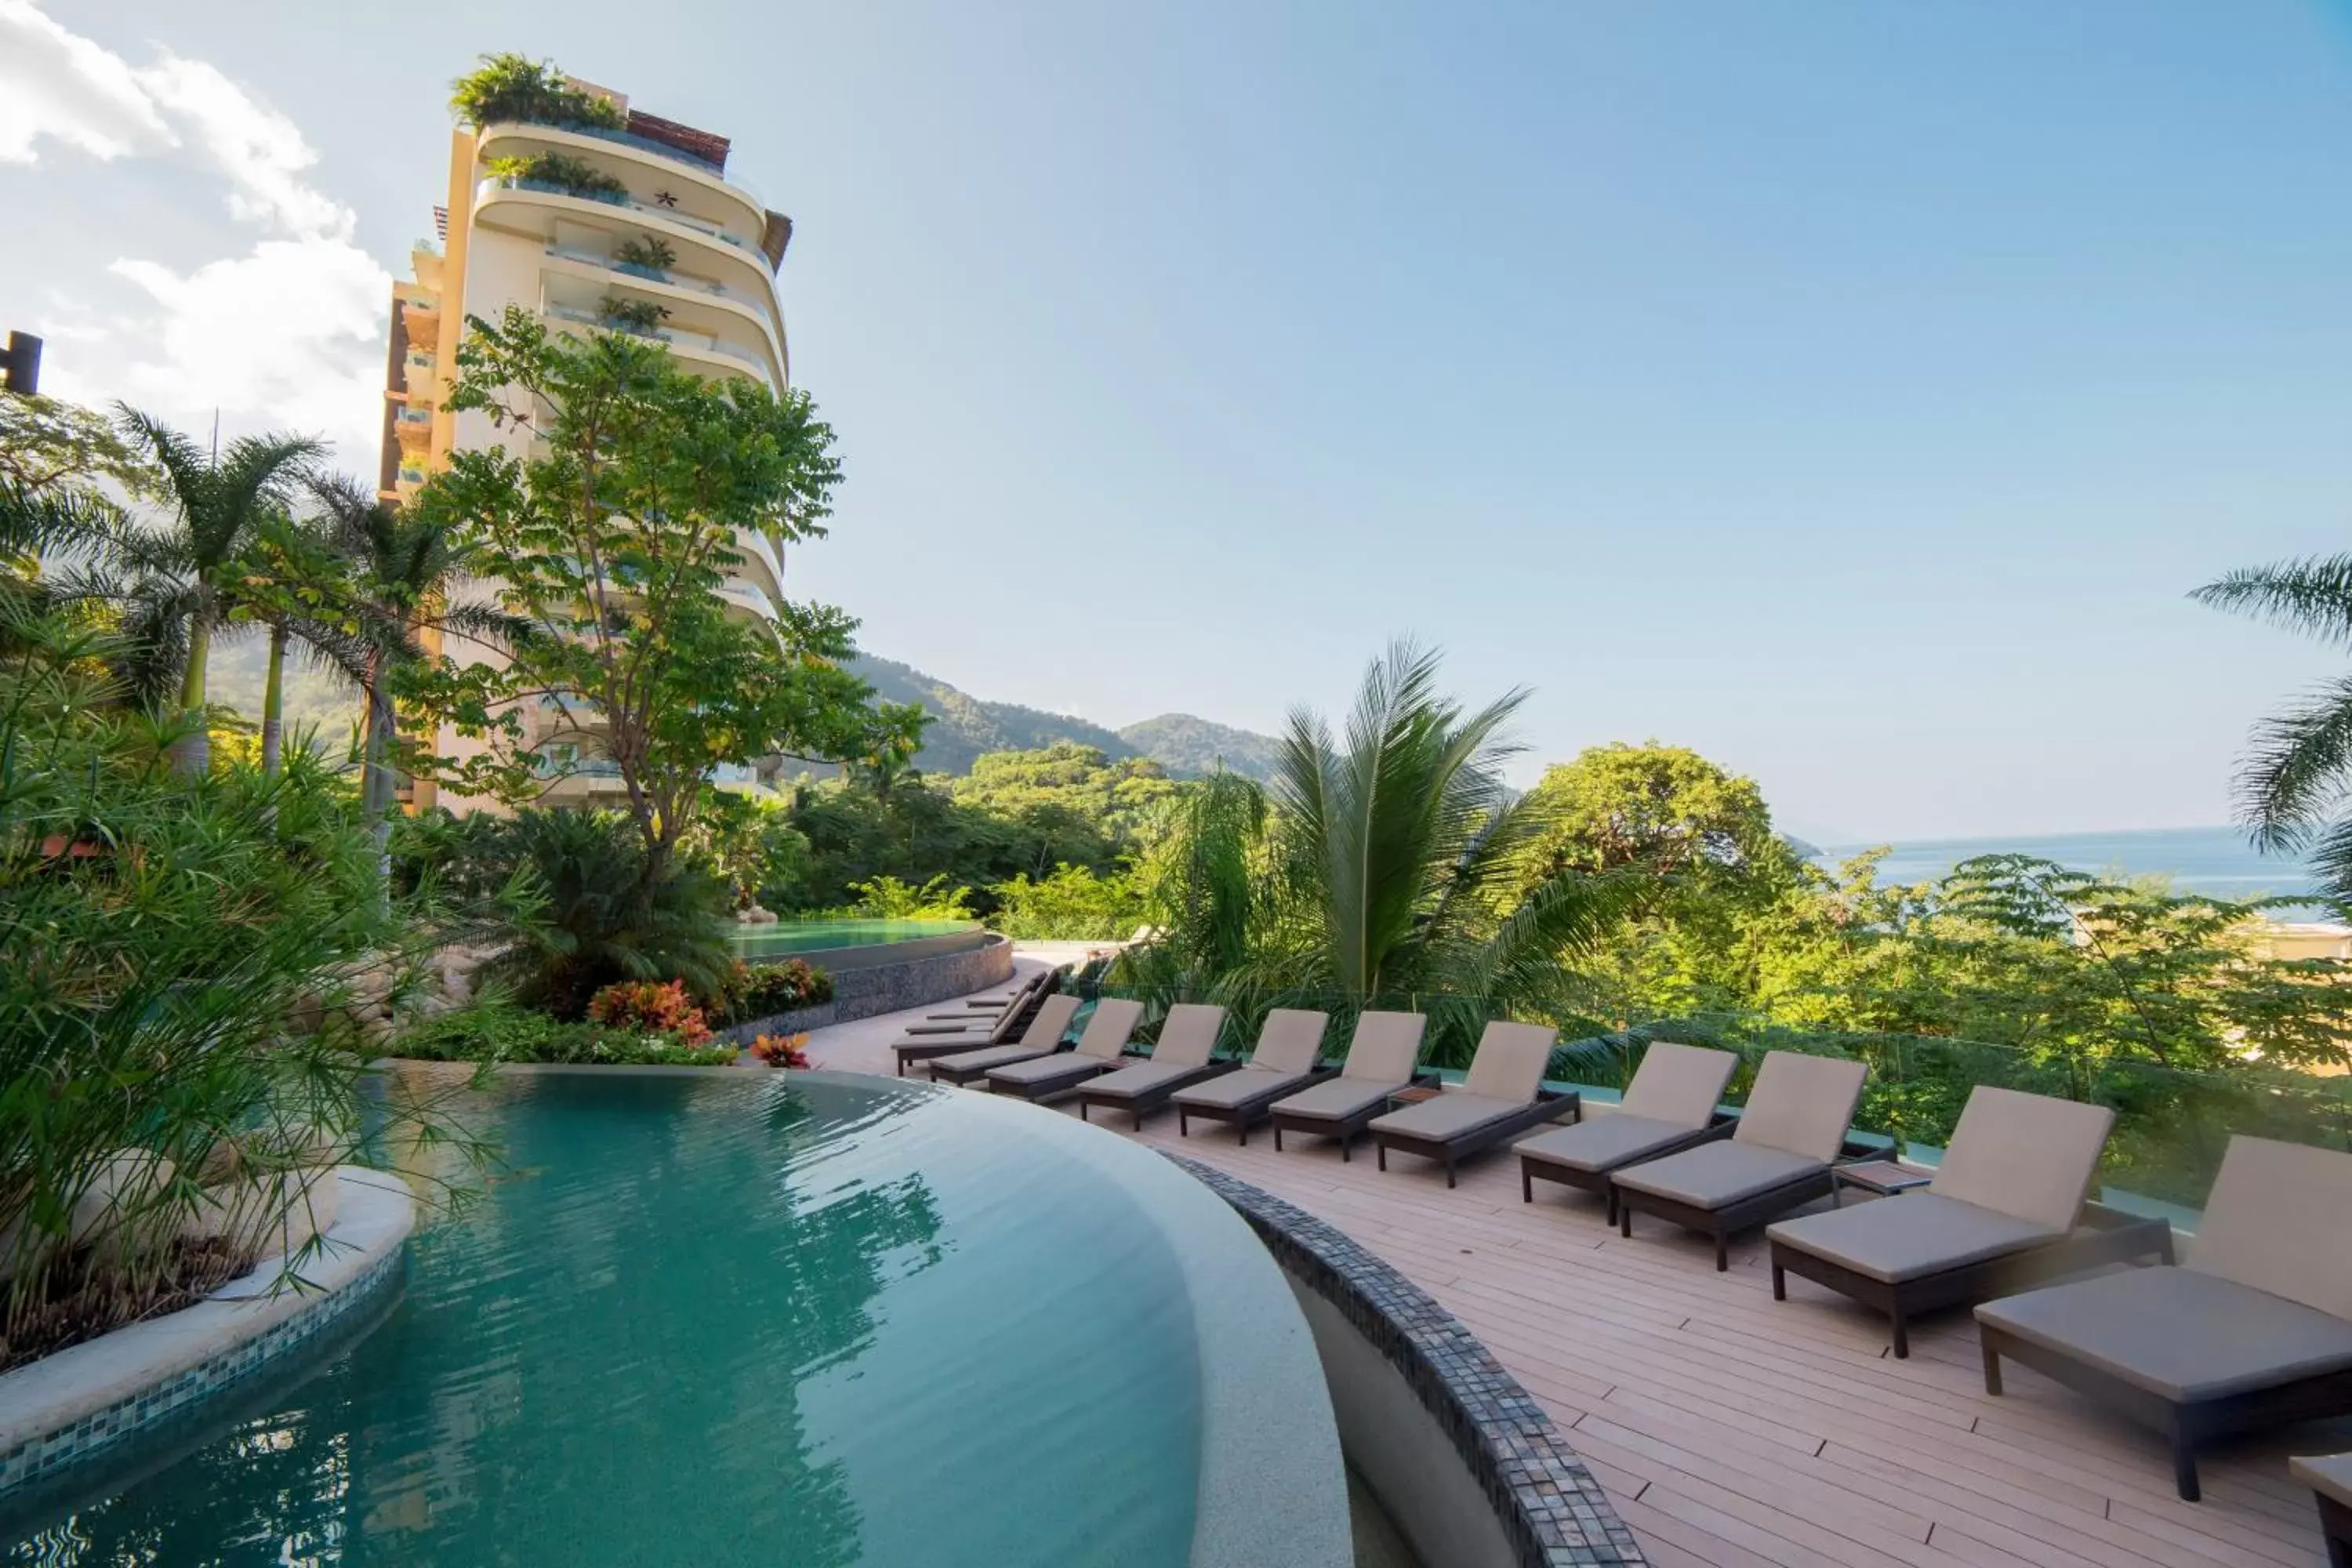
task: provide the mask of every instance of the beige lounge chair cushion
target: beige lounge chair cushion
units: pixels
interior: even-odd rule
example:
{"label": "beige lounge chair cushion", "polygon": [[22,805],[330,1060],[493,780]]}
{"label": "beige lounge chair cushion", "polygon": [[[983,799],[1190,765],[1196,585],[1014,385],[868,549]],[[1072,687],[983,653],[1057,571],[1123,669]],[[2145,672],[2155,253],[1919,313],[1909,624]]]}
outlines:
{"label": "beige lounge chair cushion", "polygon": [[1863,1062],[1774,1050],[1764,1058],[1735,1134],[1736,1142],[1801,1155],[1824,1163],[1837,1157],[1851,1122],[1868,1068]]}
{"label": "beige lounge chair cushion", "polygon": [[1179,1063],[1163,1063],[1155,1056],[1152,1059],[1116,1069],[1088,1082],[1086,1092],[1094,1095],[1128,1099],[1140,1096],[1201,1071],[1201,1067]]}
{"label": "beige lounge chair cushion", "polygon": [[1970,1265],[2038,1246],[2066,1235],[2066,1228],[2041,1225],[2011,1215],[1938,1194],[1929,1190],[1780,1221],[1768,1227],[1768,1237],[1874,1279],[1893,1283]]}
{"label": "beige lounge chair cushion", "polygon": [[1712,1120],[1739,1058],[1736,1053],[1662,1041],[1650,1044],[1621,1100],[1620,1113],[1696,1129],[1707,1125]]}
{"label": "beige lounge chair cushion", "polygon": [[1472,1093],[1466,1089],[1449,1090],[1432,1099],[1406,1106],[1376,1119],[1369,1125],[1374,1133],[1390,1132],[1446,1142],[1526,1110],[1526,1102]]}
{"label": "beige lounge chair cushion", "polygon": [[1638,1160],[1660,1149],[1692,1135],[1694,1127],[1620,1111],[1542,1132],[1514,1146],[1522,1156],[1544,1163],[1588,1173],[1606,1172]]}
{"label": "beige lounge chair cushion", "polygon": [[1972,1090],[1927,1192],[2057,1231],[2071,1228],[2080,1215],[2115,1117],[2108,1108],[1980,1085]]}
{"label": "beige lounge chair cushion", "polygon": [[1044,1047],[1015,1044],[982,1047],[938,1058],[930,1064],[933,1071],[992,1069],[1008,1064],[1041,1058],[1045,1054]]}
{"label": "beige lounge chair cushion", "polygon": [[1559,1034],[1554,1027],[1497,1020],[1486,1025],[1462,1089],[1469,1094],[1523,1107],[1536,1099]]}
{"label": "beige lounge chair cushion", "polygon": [[1612,1178],[1615,1185],[1658,1195],[1699,1209],[1717,1210],[1823,1170],[1827,1162],[1763,1145],[1722,1140],[1620,1171]]}
{"label": "beige lounge chair cushion", "polygon": [[1142,1014],[1142,1003],[1124,998],[1101,998],[1096,1003],[1095,1009],[1075,1048],[1077,1055],[1097,1060],[1112,1060],[1122,1055]]}
{"label": "beige lounge chair cushion", "polygon": [[1312,1071],[1319,1054],[1328,1024],[1328,1013],[1301,1009],[1274,1009],[1268,1013],[1249,1065],[1296,1075]]}
{"label": "beige lounge chair cushion", "polygon": [[2185,1403],[2227,1396],[2352,1367],[2352,1323],[2283,1297],[2188,1268],[2137,1268],[2039,1289],[1977,1306],[1977,1320],[2112,1374],[2168,1400]]}
{"label": "beige lounge chair cushion", "polygon": [[1090,1078],[1105,1070],[1103,1059],[1074,1051],[1031,1058],[991,1069],[987,1076],[992,1083],[1003,1083],[1031,1088],[1055,1083],[1065,1079]]}
{"label": "beige lounge chair cushion", "polygon": [[2196,1234],[2186,1250],[2185,1267],[2257,1288],[2345,1320],[2352,1320],[2352,1153],[2240,1135],[2231,1137]]}
{"label": "beige lounge chair cushion", "polygon": [[1044,1050],[1053,1049],[1066,1031],[1080,1004],[1080,999],[1073,995],[1057,994],[1044,1000],[1021,1035],[1018,1044]]}
{"label": "beige lounge chair cushion", "polygon": [[1426,1020],[1422,1014],[1369,1010],[1360,1016],[1342,1070],[1342,1077],[1371,1082],[1402,1085],[1409,1081],[1418,1059]]}
{"label": "beige lounge chair cushion", "polygon": [[2321,1457],[2293,1457],[2289,1462],[2291,1479],[2345,1507],[2352,1508],[2352,1452]]}
{"label": "beige lounge chair cushion", "polygon": [[1230,1110],[1264,1097],[1278,1095],[1288,1089],[1307,1084],[1309,1074],[1303,1072],[1275,1071],[1253,1063],[1235,1071],[1180,1089],[1173,1098],[1176,1104]]}
{"label": "beige lounge chair cushion", "polygon": [[1383,1083],[1348,1079],[1345,1075],[1311,1085],[1277,1101],[1273,1109],[1285,1114],[1320,1120],[1342,1121],[1370,1107],[1384,1103],[1395,1090],[1405,1086],[1405,1079]]}
{"label": "beige lounge chair cushion", "polygon": [[1194,1068],[1206,1064],[1213,1055],[1223,1026],[1224,1012],[1221,1006],[1198,1004],[1176,1004],[1170,1008],[1151,1054],[1152,1061]]}

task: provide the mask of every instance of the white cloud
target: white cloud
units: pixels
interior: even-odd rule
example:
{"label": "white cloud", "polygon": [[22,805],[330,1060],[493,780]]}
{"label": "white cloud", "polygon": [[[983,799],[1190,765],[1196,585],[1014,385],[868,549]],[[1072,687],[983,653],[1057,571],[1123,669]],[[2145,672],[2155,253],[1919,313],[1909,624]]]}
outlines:
{"label": "white cloud", "polygon": [[131,401],[183,425],[208,426],[216,410],[226,429],[292,428],[334,440],[343,466],[370,471],[381,430],[383,342],[392,275],[353,243],[356,214],[309,182],[318,156],[296,124],[206,62],[167,54],[137,67],[92,40],[71,33],[24,0],[0,0],[0,162],[38,163],[36,141],[46,136],[100,157],[192,155],[226,182],[230,216],[281,236],[184,270],[150,258],[117,258],[105,271],[138,290],[135,310],[91,312],[76,300],[66,305],[76,322],[56,335],[81,342],[71,373],[52,378],[60,395]]}
{"label": "white cloud", "polygon": [[103,160],[172,148],[177,141],[127,62],[90,40],[70,33],[25,0],[0,0],[0,162],[27,163],[37,162],[36,141],[47,136]]}
{"label": "white cloud", "polygon": [[355,226],[353,212],[302,183],[300,176],[318,158],[292,121],[256,100],[210,64],[166,55],[157,65],[136,71],[136,80],[164,111],[191,121],[203,145],[233,183],[228,203],[234,216],[248,221],[273,223],[297,235],[328,235],[348,241]]}

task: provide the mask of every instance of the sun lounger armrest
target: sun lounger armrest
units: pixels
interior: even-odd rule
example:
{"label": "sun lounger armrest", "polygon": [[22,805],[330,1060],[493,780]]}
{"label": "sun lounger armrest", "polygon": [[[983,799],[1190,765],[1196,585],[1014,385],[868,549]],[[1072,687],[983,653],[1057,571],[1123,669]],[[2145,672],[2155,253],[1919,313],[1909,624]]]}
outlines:
{"label": "sun lounger armrest", "polygon": [[1444,1080],[1438,1069],[1433,1067],[1424,1067],[1414,1069],[1410,1080],[1412,1087],[1444,1088]]}

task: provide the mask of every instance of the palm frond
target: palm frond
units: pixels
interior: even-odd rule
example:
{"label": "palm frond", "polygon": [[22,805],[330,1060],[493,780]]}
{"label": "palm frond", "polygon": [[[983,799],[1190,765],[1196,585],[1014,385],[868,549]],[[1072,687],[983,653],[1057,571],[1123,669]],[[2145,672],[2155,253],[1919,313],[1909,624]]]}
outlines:
{"label": "palm frond", "polygon": [[2345,678],[2312,691],[2294,706],[2263,720],[2253,732],[2251,753],[2242,764],[2237,782],[2240,815],[2263,848],[2293,851],[2352,784],[2352,678]]}
{"label": "palm frond", "polygon": [[2324,557],[2316,556],[2235,571],[2192,592],[2189,597],[2210,607],[2248,615],[2339,647],[2352,647],[2352,553]]}

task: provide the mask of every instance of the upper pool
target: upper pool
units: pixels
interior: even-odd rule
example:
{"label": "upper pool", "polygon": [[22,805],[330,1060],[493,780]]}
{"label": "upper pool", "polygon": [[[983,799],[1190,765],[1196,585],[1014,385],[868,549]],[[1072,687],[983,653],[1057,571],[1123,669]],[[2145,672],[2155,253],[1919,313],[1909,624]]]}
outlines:
{"label": "upper pool", "polygon": [[[1047,1111],[869,1078],[606,1071],[522,1074],[498,1080],[481,1109],[510,1165],[478,1205],[413,1239],[404,1294],[380,1325],[303,1382],[184,1437],[175,1452],[130,1451],[86,1480],[80,1505],[0,1524],[8,1561],[75,1568],[153,1563],[705,1565],[1187,1564],[1203,1518],[1219,1509],[1218,1455],[1255,1446],[1213,1363],[1232,1333],[1202,1325],[1238,1287],[1253,1321],[1292,1307],[1272,1264],[1237,1220],[1189,1206],[1216,1200],[1154,1156]],[[1340,1482],[1328,1406],[1284,1446],[1303,1455],[1302,1479],[1271,1476],[1294,1509]],[[1297,1425],[1296,1383],[1266,1421]]]}
{"label": "upper pool", "polygon": [[927,941],[937,938],[975,935],[982,930],[974,921],[947,920],[877,920],[799,921],[736,928],[738,953],[748,960],[786,958],[825,952]]}

